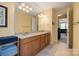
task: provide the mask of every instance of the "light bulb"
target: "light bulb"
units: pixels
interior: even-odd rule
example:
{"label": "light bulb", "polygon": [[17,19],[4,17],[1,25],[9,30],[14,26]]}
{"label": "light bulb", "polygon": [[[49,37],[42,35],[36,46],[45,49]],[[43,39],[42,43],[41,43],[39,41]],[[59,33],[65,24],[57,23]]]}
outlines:
{"label": "light bulb", "polygon": [[26,6],[27,10],[29,7],[30,6]]}
{"label": "light bulb", "polygon": [[42,16],[38,14],[38,17]]}
{"label": "light bulb", "polygon": [[22,6],[19,6],[19,9],[22,9]]}
{"label": "light bulb", "polygon": [[26,10],[26,12],[29,12],[29,10]]}
{"label": "light bulb", "polygon": [[29,10],[32,10],[32,8],[29,8]]}
{"label": "light bulb", "polygon": [[25,7],[25,3],[22,3],[22,6]]}
{"label": "light bulb", "polygon": [[60,16],[61,16],[61,14],[57,15]]}
{"label": "light bulb", "polygon": [[27,9],[23,8],[23,12],[24,11]]}

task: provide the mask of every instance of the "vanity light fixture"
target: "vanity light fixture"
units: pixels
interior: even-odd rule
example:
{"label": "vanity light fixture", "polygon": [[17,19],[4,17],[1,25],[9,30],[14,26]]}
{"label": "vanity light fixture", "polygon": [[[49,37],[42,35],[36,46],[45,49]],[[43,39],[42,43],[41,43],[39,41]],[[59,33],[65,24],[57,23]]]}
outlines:
{"label": "vanity light fixture", "polygon": [[24,7],[25,7],[25,3],[20,4]]}
{"label": "vanity light fixture", "polygon": [[26,10],[26,12],[29,12],[29,10]]}
{"label": "vanity light fixture", "polygon": [[57,15],[60,16],[61,16],[61,14]]}
{"label": "vanity light fixture", "polygon": [[42,14],[38,14],[38,17],[44,17],[46,15]]}
{"label": "vanity light fixture", "polygon": [[32,8],[29,8],[29,10],[32,10]]}
{"label": "vanity light fixture", "polygon": [[19,5],[19,9],[24,11],[27,12],[32,11],[32,7],[27,5],[24,3],[20,3]]}
{"label": "vanity light fixture", "polygon": [[39,17],[42,15],[38,14],[38,18]]}
{"label": "vanity light fixture", "polygon": [[30,6],[26,6],[27,10],[29,7]]}
{"label": "vanity light fixture", "polygon": [[22,6],[19,6],[19,9],[22,9]]}
{"label": "vanity light fixture", "polygon": [[27,9],[23,8],[23,12],[24,11]]}

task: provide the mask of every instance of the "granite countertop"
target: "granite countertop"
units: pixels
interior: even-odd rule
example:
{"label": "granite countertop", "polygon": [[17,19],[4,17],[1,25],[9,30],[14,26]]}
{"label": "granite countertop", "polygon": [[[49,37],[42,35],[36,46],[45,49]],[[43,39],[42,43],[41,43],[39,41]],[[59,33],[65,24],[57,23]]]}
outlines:
{"label": "granite countertop", "polygon": [[29,33],[21,34],[16,34],[17,37],[21,39],[28,38],[34,36],[44,34],[49,32],[31,32],[33,33]]}

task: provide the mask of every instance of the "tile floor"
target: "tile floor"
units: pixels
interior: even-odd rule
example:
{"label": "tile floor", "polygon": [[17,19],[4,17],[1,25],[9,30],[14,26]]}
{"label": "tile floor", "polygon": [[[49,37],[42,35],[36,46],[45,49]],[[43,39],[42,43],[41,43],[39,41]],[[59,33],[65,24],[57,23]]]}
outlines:
{"label": "tile floor", "polygon": [[72,56],[72,50],[67,48],[67,47],[66,43],[59,41],[58,43],[53,46],[51,45],[49,45],[38,53],[36,56]]}
{"label": "tile floor", "polygon": [[61,33],[61,35],[60,40],[65,43],[67,43],[67,37],[66,33]]}

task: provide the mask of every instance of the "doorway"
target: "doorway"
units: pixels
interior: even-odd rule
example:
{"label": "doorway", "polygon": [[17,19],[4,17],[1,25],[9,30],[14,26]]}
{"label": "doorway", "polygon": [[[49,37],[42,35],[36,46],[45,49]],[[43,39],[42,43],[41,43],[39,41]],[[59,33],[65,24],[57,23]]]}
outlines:
{"label": "doorway", "polygon": [[58,41],[66,44],[67,46],[68,44],[68,36],[69,32],[67,31],[69,31],[69,27],[67,26],[69,26],[68,22],[67,13],[64,13],[66,14],[62,14],[61,16],[58,16]]}

